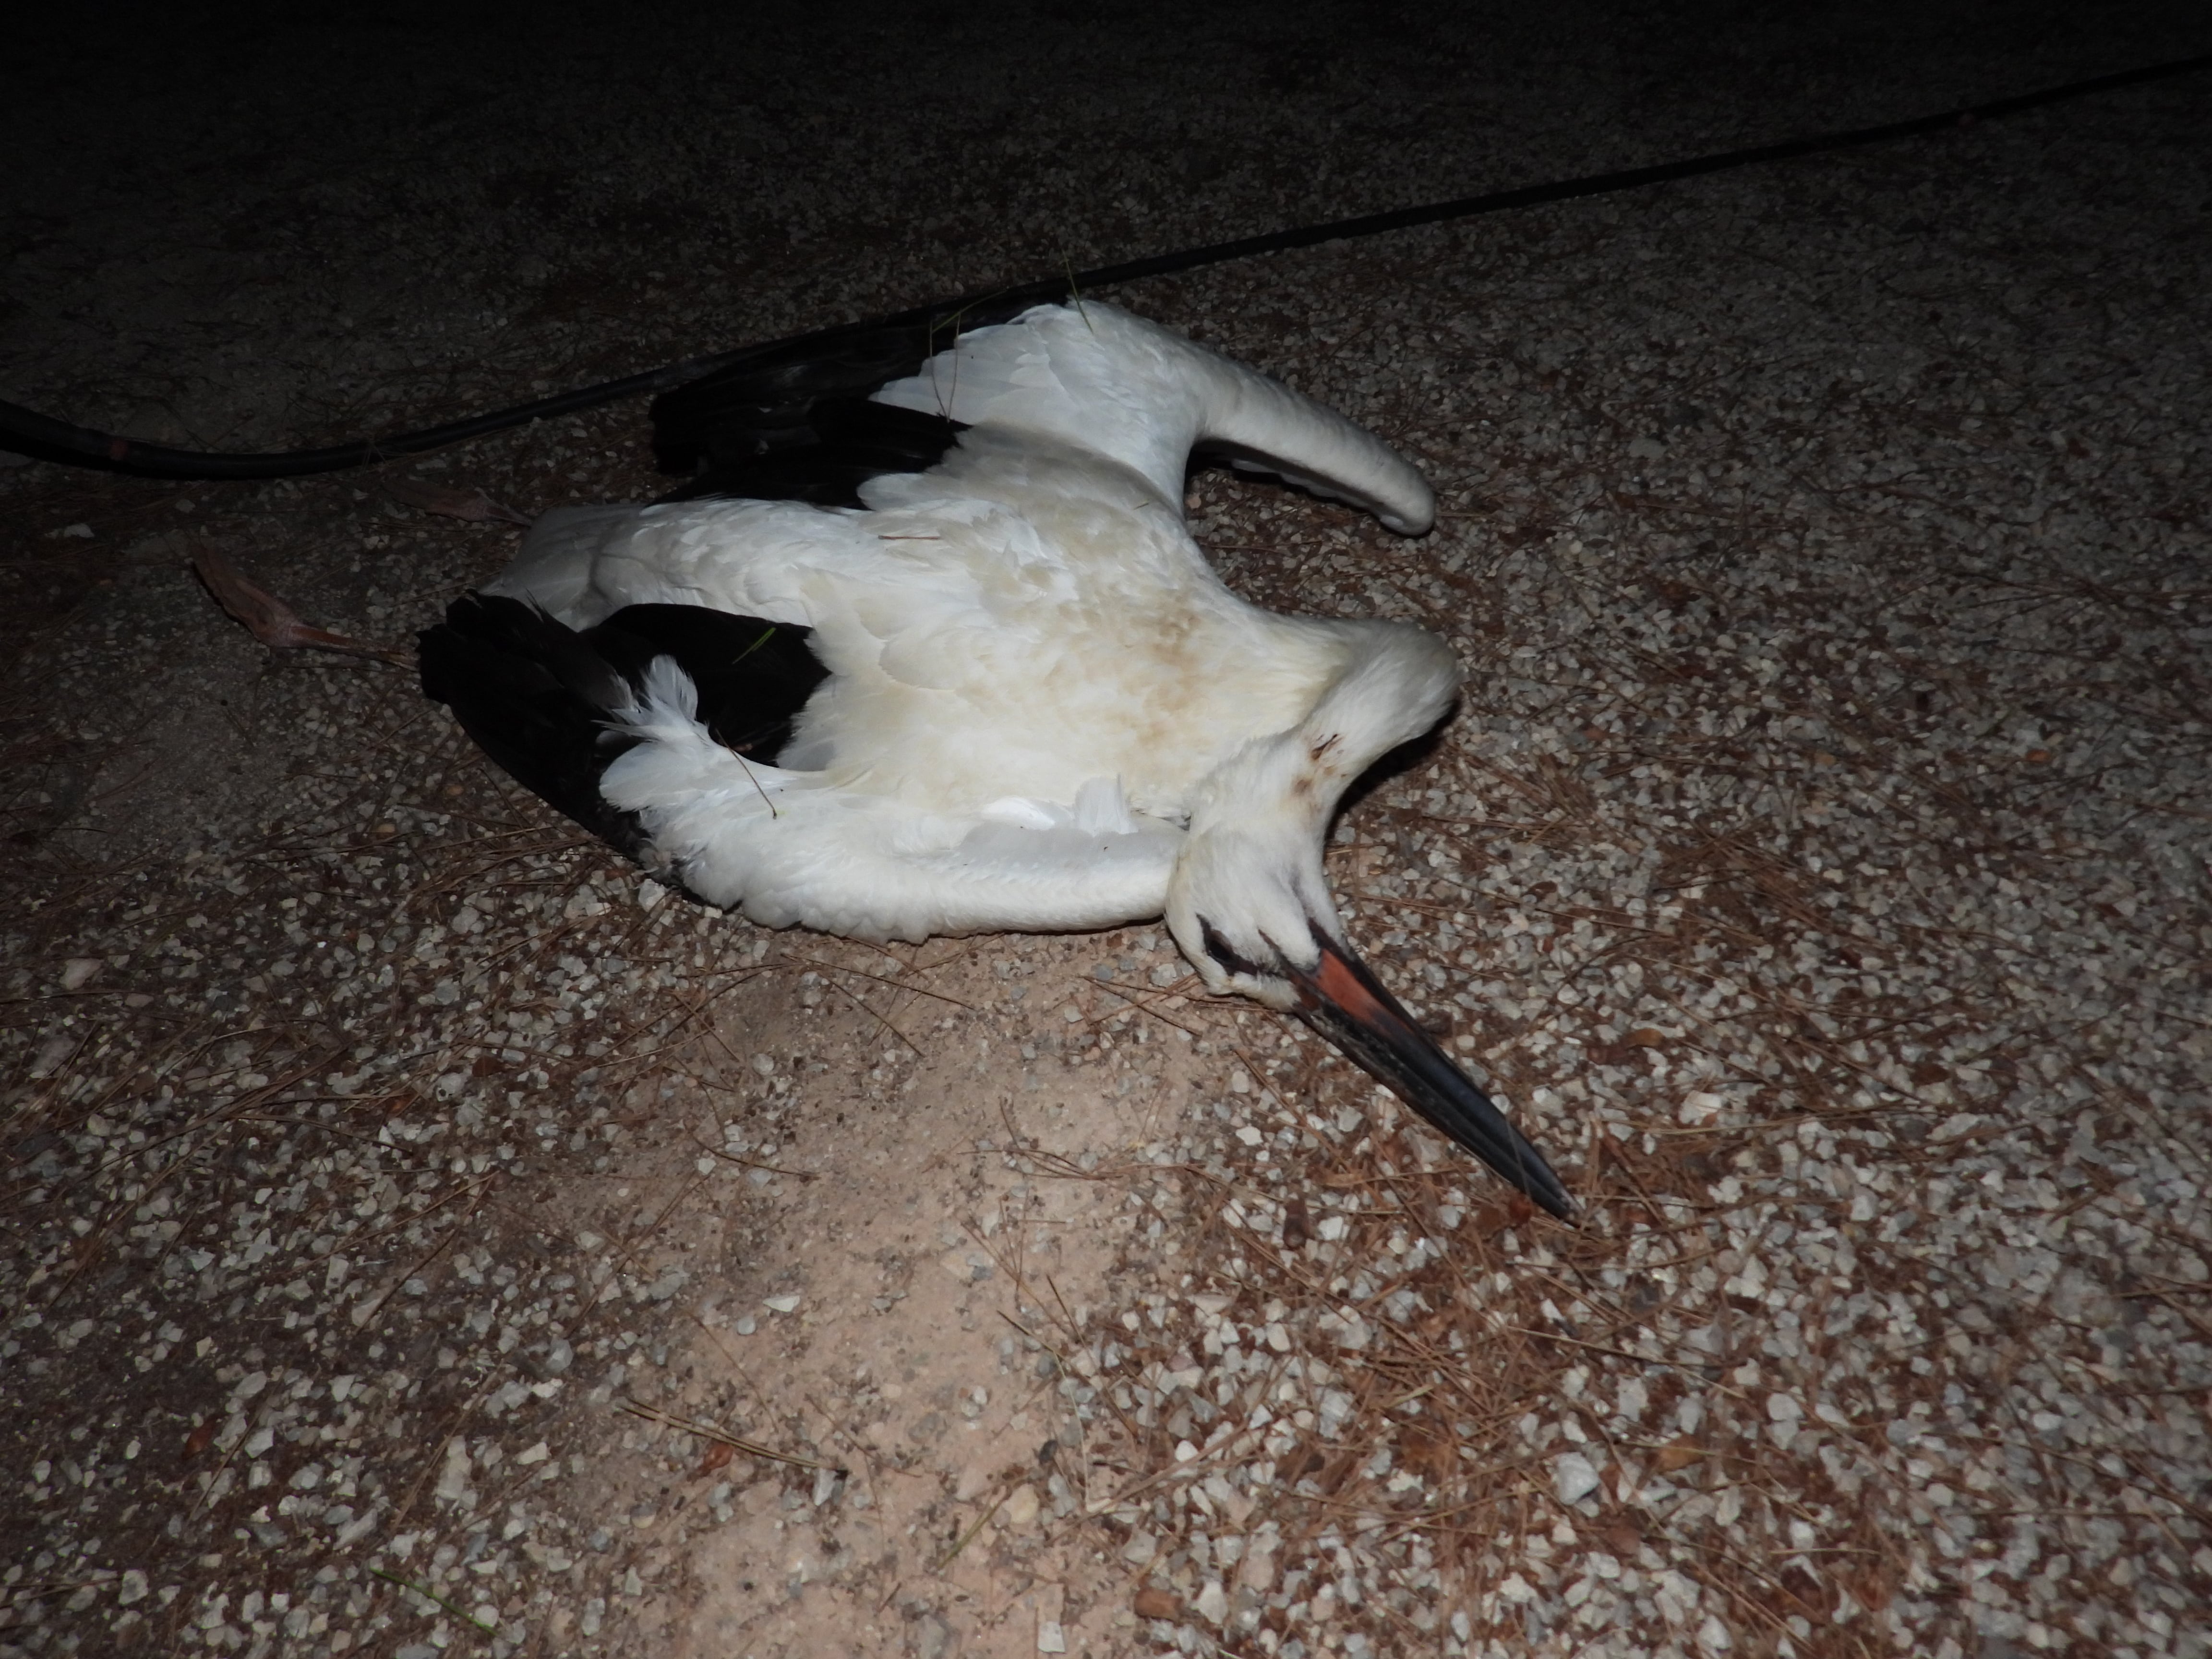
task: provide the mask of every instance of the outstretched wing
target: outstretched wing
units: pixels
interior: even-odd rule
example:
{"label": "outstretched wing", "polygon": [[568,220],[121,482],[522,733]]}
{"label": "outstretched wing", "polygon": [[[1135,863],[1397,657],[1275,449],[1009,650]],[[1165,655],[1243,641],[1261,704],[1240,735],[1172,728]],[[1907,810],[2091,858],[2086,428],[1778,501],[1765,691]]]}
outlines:
{"label": "outstretched wing", "polygon": [[1047,441],[1112,460],[1140,474],[1165,501],[1178,501],[1190,453],[1202,446],[1243,466],[1364,507],[1394,530],[1417,535],[1433,522],[1433,495],[1418,472],[1376,436],[1273,380],[1107,303],[1034,306],[1008,321],[971,310],[957,319],[967,331],[945,349],[945,327],[930,321],[902,324],[783,348],[664,395],[653,405],[656,455],[667,471],[697,471],[675,497],[726,496],[860,507],[869,479],[932,469],[971,427]]}
{"label": "outstretched wing", "polygon": [[1070,809],[1025,799],[997,802],[979,814],[935,811],[895,798],[827,786],[821,775],[750,763],[716,741],[699,718],[690,682],[665,658],[649,671],[636,707],[621,714],[618,730],[635,741],[604,772],[599,788],[610,805],[634,816],[644,835],[639,857],[700,897],[774,927],[796,924],[850,937],[920,940],[938,933],[1100,927],[1158,915],[1182,832],[1131,812],[1112,779],[1087,783]]}
{"label": "outstretched wing", "polygon": [[818,773],[783,767],[794,718],[826,676],[809,629],[695,605],[640,603],[580,630],[517,598],[473,592],[453,603],[446,621],[420,636],[424,692],[451,707],[471,737],[518,781],[664,878],[771,927],[799,923],[848,936],[919,940],[941,932],[1106,927],[1158,915],[1182,832],[1132,812],[1114,779],[1093,778],[1077,790],[1073,806],[1010,797],[970,812],[934,811],[890,796],[842,790]]}
{"label": "outstretched wing", "polygon": [[1188,458],[1200,447],[1220,450],[1234,461],[1371,510],[1388,527],[1414,535],[1433,521],[1433,495],[1420,474],[1378,437],[1280,383],[1109,304],[1088,302],[1036,307],[1010,323],[970,331],[909,376],[884,384],[872,400],[971,428],[1043,439],[1109,459],[1141,474],[1166,501],[1179,501]]}

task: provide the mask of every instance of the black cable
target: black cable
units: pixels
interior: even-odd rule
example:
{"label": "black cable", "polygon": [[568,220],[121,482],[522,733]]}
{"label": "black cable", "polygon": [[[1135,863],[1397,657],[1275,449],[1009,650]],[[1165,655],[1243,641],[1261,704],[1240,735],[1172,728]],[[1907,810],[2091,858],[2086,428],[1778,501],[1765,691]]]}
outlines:
{"label": "black cable", "polygon": [[1634,189],[1735,168],[1886,143],[2006,117],[2094,94],[2179,76],[2212,67],[2210,52],[2056,86],[1935,115],[1281,230],[1038,280],[764,343],[735,349],[439,426],[343,446],[263,454],[203,453],[147,443],[70,424],[0,400],[0,445],[41,459],[148,477],[208,479],[271,478],[336,471],[429,450],[544,419],[673,386],[765,355],[830,344],[862,331],[917,324],[955,325],[962,311],[986,304],[995,313],[1011,302],[1036,301],[1323,242],[1363,237],[1455,219]]}

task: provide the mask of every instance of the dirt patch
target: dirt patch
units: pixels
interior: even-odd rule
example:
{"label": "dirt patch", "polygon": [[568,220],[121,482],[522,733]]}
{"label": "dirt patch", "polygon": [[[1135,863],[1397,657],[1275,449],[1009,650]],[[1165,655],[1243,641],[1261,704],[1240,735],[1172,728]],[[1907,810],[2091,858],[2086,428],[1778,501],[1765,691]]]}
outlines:
{"label": "dirt patch", "polygon": [[[651,1240],[633,1273],[690,1272],[706,1293],[683,1304],[684,1331],[660,1364],[601,1386],[669,1415],[630,1430],[600,1474],[609,1498],[660,1489],[625,1516],[654,1592],[637,1616],[675,1651],[1033,1653],[1048,1625],[1081,1652],[1133,1623],[1121,1578],[1069,1548],[1090,1493],[1092,1389],[1066,1367],[1141,1229],[1124,1164],[1175,1131],[1200,1063],[1185,1030],[1102,990],[1116,974],[1138,984],[1184,972],[1158,931],[1132,931],[1008,954],[1000,940],[874,953],[808,942],[787,958],[787,981],[715,1011],[716,1034],[660,1109],[708,1115],[698,1168],[617,1188],[602,1225],[614,1231],[629,1212],[653,1216]],[[722,1455],[701,1425],[811,1460],[812,1468]]]}

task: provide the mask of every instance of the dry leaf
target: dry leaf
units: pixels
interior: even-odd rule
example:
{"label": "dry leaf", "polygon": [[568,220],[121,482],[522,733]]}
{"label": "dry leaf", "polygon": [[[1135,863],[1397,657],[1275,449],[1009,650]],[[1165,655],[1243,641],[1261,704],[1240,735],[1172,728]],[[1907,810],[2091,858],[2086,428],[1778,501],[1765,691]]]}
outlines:
{"label": "dry leaf", "polygon": [[1459,1454],[1456,1442],[1442,1435],[1425,1432],[1417,1425],[1409,1425],[1401,1431],[1399,1464],[1435,1484],[1449,1479],[1455,1473]]}
{"label": "dry leaf", "polygon": [[303,623],[289,606],[243,577],[221,554],[204,548],[194,555],[194,568],[206,586],[228,614],[245,626],[258,641],[274,648],[315,648],[396,662],[404,660],[381,647],[364,643]]}
{"label": "dry leaf", "polygon": [[481,489],[470,490],[434,484],[418,478],[402,478],[386,481],[386,493],[399,502],[430,513],[477,523],[495,520],[527,528],[532,521],[530,517],[489,499]]}
{"label": "dry leaf", "polygon": [[1469,1212],[1467,1224],[1476,1237],[1489,1237],[1526,1224],[1537,1212],[1527,1197],[1516,1190],[1510,1189],[1493,1196]]}
{"label": "dry leaf", "polygon": [[1658,1449],[1654,1459],[1655,1467],[1662,1473],[1677,1472],[1700,1460],[1707,1455],[1706,1449],[1686,1437],[1678,1438]]}
{"label": "dry leaf", "polygon": [[1867,1607],[1878,1612],[1887,1607],[1893,1597],[1895,1587],[1887,1571],[1879,1566],[1871,1566],[1846,1581],[1859,1601]]}
{"label": "dry leaf", "polygon": [[1171,1620],[1180,1619],[1183,1605],[1175,1592],[1158,1587],[1148,1586],[1136,1591],[1132,1607],[1139,1618],[1148,1620]]}

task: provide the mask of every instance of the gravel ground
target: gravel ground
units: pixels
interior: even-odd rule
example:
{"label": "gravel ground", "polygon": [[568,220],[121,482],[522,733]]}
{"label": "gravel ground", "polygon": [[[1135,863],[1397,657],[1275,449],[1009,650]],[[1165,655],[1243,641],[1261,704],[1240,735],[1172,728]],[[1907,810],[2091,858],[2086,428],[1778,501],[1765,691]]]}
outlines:
{"label": "gravel ground", "polygon": [[[1462,710],[1347,811],[1330,856],[1354,939],[1520,1115],[1585,1206],[1572,1230],[1534,1216],[1297,1029],[1201,996],[1158,929],[878,949],[746,927],[661,892],[491,774],[393,662],[268,653],[221,618],[186,565],[213,550],[320,623],[393,649],[512,550],[511,527],[424,514],[389,493],[409,477],[534,510],[654,493],[635,404],[350,476],[270,485],[157,484],[24,464],[0,469],[13,665],[0,697],[1,1653],[1012,1655],[2203,1655],[2212,1591],[2207,592],[2212,143],[2203,81],[2181,80],[1906,144],[1228,266],[1115,295],[1376,427],[1438,483],[1440,529],[1410,545],[1332,506],[1208,472],[1191,483],[1198,533],[1238,588],[1287,610],[1413,618],[1451,637],[1470,669]],[[125,46],[49,20],[13,37],[0,396],[140,436],[252,448],[428,420],[994,281],[1310,220],[1908,114],[2204,48],[2183,9],[1887,8],[1810,24],[1688,6],[1438,23],[1407,7],[1127,14],[1039,5],[1018,26],[949,9],[847,27],[793,8],[738,30],[641,9],[619,37],[554,12],[528,29],[404,9],[321,25],[148,21]]]}

